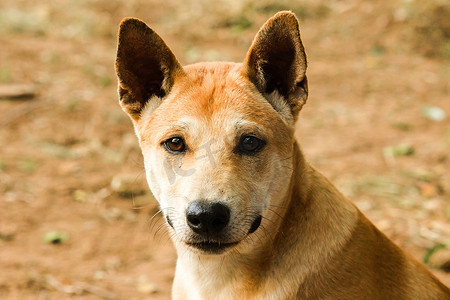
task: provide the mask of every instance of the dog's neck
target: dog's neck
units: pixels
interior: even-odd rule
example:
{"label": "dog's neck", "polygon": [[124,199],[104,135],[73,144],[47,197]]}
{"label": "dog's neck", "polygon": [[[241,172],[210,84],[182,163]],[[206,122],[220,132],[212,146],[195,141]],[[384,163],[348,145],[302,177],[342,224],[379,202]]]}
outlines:
{"label": "dog's neck", "polygon": [[[329,181],[307,164],[297,142],[294,142],[293,171],[289,188],[276,213],[278,217],[267,221],[263,224],[259,234],[254,233],[255,237],[249,236],[253,245],[242,250],[232,251],[222,256],[208,255],[198,255],[178,246],[177,280],[190,284],[195,285],[198,290],[206,289],[205,294],[219,290],[223,293],[227,286],[233,286],[234,290],[229,292],[230,299],[240,292],[236,290],[237,285],[241,287],[241,291],[250,294],[257,291],[264,291],[266,286],[270,287],[271,293],[284,294],[284,289],[293,290],[286,287],[271,284],[266,280],[280,280],[287,275],[297,277],[297,282],[302,282],[303,278],[320,267],[324,260],[329,257],[347,241],[358,219],[358,210],[340,194]],[[279,264],[292,264],[291,273],[279,274],[275,273]],[[293,253],[303,253],[300,258]],[[273,286],[278,286],[279,290],[274,290]],[[297,257],[295,261],[290,261],[293,257]]]}

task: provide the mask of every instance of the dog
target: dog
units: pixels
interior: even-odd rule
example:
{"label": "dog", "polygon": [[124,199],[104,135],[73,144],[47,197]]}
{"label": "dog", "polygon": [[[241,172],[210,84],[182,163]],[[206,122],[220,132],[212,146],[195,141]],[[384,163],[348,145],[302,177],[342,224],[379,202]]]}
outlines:
{"label": "dog", "polygon": [[296,120],[308,97],[307,60],[300,34],[298,20],[292,12],[278,12],[264,24],[256,35],[243,63],[216,62],[200,63],[182,67],[172,52],[160,37],[142,21],[129,17],[120,23],[116,63],[121,108],[130,116],[143,154],[147,180],[165,218],[178,254],[172,293],[173,299],[430,299],[440,300],[450,299],[450,291],[422,265],[401,250],[382,233],[324,177],[306,162],[294,134]]}

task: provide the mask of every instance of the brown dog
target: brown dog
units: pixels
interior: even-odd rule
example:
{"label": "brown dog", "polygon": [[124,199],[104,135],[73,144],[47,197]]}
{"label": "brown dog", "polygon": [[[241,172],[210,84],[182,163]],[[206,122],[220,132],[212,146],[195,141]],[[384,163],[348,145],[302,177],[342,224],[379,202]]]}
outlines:
{"label": "brown dog", "polygon": [[307,98],[306,59],[296,16],[289,12],[279,12],[260,29],[243,63],[202,63],[182,67],[162,39],[142,22],[136,19],[125,19],[120,26],[116,66],[121,106],[131,117],[142,149],[149,186],[160,204],[178,252],[178,258],[172,298],[179,299],[430,299],[440,300],[450,299],[450,290],[437,280],[426,268],[402,251],[370,223],[362,213],[339,193],[332,184],[306,162],[294,137],[294,124]]}

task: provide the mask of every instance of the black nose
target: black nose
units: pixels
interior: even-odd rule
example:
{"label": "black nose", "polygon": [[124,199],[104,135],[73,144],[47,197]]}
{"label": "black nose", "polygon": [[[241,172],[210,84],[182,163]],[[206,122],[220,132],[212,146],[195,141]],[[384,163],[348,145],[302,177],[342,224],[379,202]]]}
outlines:
{"label": "black nose", "polygon": [[199,234],[216,234],[223,230],[228,224],[230,219],[230,211],[228,207],[220,203],[212,203],[204,201],[195,201],[190,203],[186,211],[187,222],[190,228],[195,232]]}

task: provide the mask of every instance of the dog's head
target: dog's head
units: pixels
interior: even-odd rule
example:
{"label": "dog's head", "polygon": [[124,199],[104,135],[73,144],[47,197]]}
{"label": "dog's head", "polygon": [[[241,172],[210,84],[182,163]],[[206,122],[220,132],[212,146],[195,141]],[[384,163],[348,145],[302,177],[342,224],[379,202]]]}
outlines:
{"label": "dog's head", "polygon": [[120,24],[116,69],[119,80],[119,91],[121,107],[131,116],[142,150],[148,182],[174,235],[176,243],[202,253],[222,253],[238,244],[245,246],[258,240],[247,238],[260,227],[261,223],[267,227],[277,224],[277,212],[288,192],[293,169],[294,125],[300,110],[307,98],[306,59],[295,15],[289,12],[280,12],[266,22],[257,35],[243,63],[202,63],[182,67],[174,55],[159,36],[142,22],[136,19],[126,19]]}

